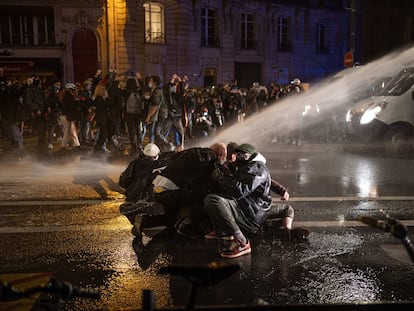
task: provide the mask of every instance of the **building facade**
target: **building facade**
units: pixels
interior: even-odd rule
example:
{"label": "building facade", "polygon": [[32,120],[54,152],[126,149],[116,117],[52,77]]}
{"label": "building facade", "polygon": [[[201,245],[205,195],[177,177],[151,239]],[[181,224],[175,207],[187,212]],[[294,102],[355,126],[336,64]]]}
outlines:
{"label": "building facade", "polygon": [[64,82],[80,82],[94,75],[97,69],[108,70],[112,68],[121,73],[128,71],[141,72],[144,76],[159,75],[165,82],[175,73],[188,76],[192,85],[200,86],[229,83],[235,83],[246,88],[256,81],[265,84],[272,82],[287,83],[297,76],[303,81],[315,81],[344,68],[344,56],[350,46],[350,15],[343,0],[301,0],[293,1],[249,0],[67,0],[39,0],[35,2],[22,0],[15,4],[0,0],[0,73],[4,76],[22,76],[32,73],[45,76],[53,76]]}

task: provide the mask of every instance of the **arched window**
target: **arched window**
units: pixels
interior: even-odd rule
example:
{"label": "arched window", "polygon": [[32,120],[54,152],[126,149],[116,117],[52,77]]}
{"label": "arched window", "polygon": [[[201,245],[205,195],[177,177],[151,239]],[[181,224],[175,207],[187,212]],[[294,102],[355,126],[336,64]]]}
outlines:
{"label": "arched window", "polygon": [[155,3],[151,2],[144,3],[145,17],[145,41],[148,43],[158,43],[163,44],[165,43],[164,20],[164,9],[162,5]]}

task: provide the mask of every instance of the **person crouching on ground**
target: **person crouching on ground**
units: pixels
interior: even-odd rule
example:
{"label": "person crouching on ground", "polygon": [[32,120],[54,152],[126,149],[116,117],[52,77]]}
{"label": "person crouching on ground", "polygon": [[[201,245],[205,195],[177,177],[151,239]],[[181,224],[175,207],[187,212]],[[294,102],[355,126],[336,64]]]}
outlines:
{"label": "person crouching on ground", "polygon": [[[191,221],[181,222],[177,229],[179,234],[189,237],[202,237],[205,232],[194,232],[192,228],[198,228],[197,224],[203,222],[204,218],[203,200],[207,193],[211,182],[211,176],[216,164],[225,162],[226,156],[226,145],[223,143],[216,143],[209,147],[193,147],[174,154],[168,159],[166,167],[156,176],[152,182],[154,199],[164,207],[164,214],[138,214],[135,218],[135,226],[138,237],[144,229],[153,227],[164,226],[173,230],[182,216],[191,218]],[[208,221],[208,215],[204,216]]]}
{"label": "person crouching on ground", "polygon": [[[272,203],[270,208],[266,215],[266,223],[264,223],[265,229],[270,230],[269,226],[274,227],[273,222],[280,225],[276,232],[282,240],[289,240],[302,241],[306,240],[310,233],[309,229],[303,228],[292,228],[294,217],[294,210],[291,205],[280,203]],[[287,188],[271,177],[271,182],[270,191],[280,195],[281,201],[289,201],[290,196]],[[227,161],[224,166],[230,171],[233,164],[237,159],[237,153],[235,149],[238,145],[234,142],[229,142],[227,145]]]}
{"label": "person crouching on ground", "polygon": [[251,253],[251,247],[248,239],[243,232],[248,233],[256,233],[266,219],[266,213],[270,208],[272,201],[270,193],[271,181],[271,177],[266,164],[266,160],[263,155],[258,152],[255,147],[249,144],[243,144],[235,147],[236,155],[236,160],[232,166],[232,175],[223,173],[219,168],[214,170],[212,176],[217,182],[217,188],[205,197],[204,202],[204,207],[211,221],[214,230],[209,234],[204,237],[209,238],[214,238],[213,235],[217,238],[232,239],[231,245],[221,251],[220,255],[225,258],[234,258]]}

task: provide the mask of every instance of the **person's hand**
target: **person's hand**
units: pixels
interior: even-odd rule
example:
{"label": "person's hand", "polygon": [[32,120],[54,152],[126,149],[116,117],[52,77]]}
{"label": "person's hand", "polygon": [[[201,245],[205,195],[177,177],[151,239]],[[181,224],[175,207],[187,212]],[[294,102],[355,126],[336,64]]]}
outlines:
{"label": "person's hand", "polygon": [[289,194],[286,190],[285,193],[281,196],[281,200],[285,201],[289,200]]}

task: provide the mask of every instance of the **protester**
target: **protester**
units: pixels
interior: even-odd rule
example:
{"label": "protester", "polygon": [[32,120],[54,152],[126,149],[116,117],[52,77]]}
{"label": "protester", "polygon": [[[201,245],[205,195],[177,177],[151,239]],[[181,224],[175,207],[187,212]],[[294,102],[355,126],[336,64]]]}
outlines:
{"label": "protester", "polygon": [[24,121],[24,109],[22,99],[21,89],[11,81],[9,80],[5,86],[4,90],[2,91],[0,103],[0,115],[1,129],[5,131],[8,139],[12,146],[11,151],[13,154],[23,155],[25,152],[23,134],[22,135],[21,125]]}
{"label": "protester", "polygon": [[144,203],[154,201],[153,194],[153,189],[152,182],[156,175],[160,173],[162,169],[166,166],[168,154],[160,154],[160,150],[156,144],[148,143],[144,148],[142,154],[139,154],[137,158],[133,159],[119,177],[119,185],[125,189],[126,202],[120,206],[121,213],[127,217],[134,226],[134,218],[140,211]]}
{"label": "protester", "polygon": [[142,91],[139,83],[135,77],[128,77],[126,82],[125,93],[125,105],[124,109],[126,122],[130,144],[130,155],[138,154],[142,151],[143,139],[145,135],[144,115],[144,111],[142,95]]}
{"label": "protester", "polygon": [[76,94],[76,85],[70,82],[65,84],[65,89],[63,95],[61,110],[62,114],[61,113],[60,119],[63,125],[63,136],[61,144],[61,150],[65,150],[69,147],[80,147],[80,143],[78,138],[77,131],[76,123],[79,119],[76,117],[78,116]]}
{"label": "protester", "polygon": [[258,152],[255,147],[249,144],[242,144],[235,148],[236,156],[236,160],[231,167],[231,174],[225,174],[220,168],[216,168],[212,174],[213,178],[218,183],[216,189],[205,197],[204,202],[204,207],[211,221],[214,231],[206,235],[206,238],[221,238],[232,239],[231,244],[220,252],[220,255],[225,258],[234,258],[251,253],[251,249],[250,242],[245,235],[247,233],[254,233],[258,231],[266,219],[266,213],[269,209],[271,205],[272,199],[270,195],[271,179],[270,174],[266,166],[266,161],[263,155]]}
{"label": "protester", "polygon": [[37,153],[43,153],[47,150],[46,137],[46,93],[41,80],[39,77],[35,77],[31,76],[33,77],[28,77],[23,93],[23,99],[24,107],[26,110],[29,123],[31,125],[32,131],[37,137]]}
{"label": "protester", "polygon": [[[270,225],[272,228],[274,222],[278,223],[277,229],[272,231],[272,233],[276,233],[281,238],[287,240],[292,240],[303,241],[308,237],[310,233],[308,229],[302,228],[292,228],[294,217],[294,210],[292,206],[287,204],[277,203],[272,203],[270,208],[266,214],[266,222],[262,225],[268,230]],[[279,195],[282,201],[288,201],[290,196],[287,188],[271,177],[271,183],[270,190]],[[227,144],[227,158],[226,167],[229,168],[236,161],[237,155],[237,150],[236,152],[237,145],[234,141]],[[214,237],[214,234],[211,234],[206,236],[208,238]]]}
{"label": "protester", "polygon": [[48,144],[48,149],[53,149],[54,147],[55,136],[58,137],[63,137],[63,129],[59,121],[60,117],[62,113],[60,100],[58,96],[60,89],[54,85],[48,86],[47,100],[46,98],[47,120]]}
{"label": "protester", "polygon": [[[164,207],[164,213],[157,215],[140,214],[135,219],[135,224],[138,235],[146,228],[160,226],[165,226],[173,230],[179,219],[179,215],[184,216],[190,216],[192,222],[197,224],[190,229],[196,228],[204,220],[208,219],[202,208],[204,198],[207,194],[211,183],[211,174],[217,164],[223,164],[226,158],[226,145],[222,143],[215,143],[210,148],[202,147],[198,147],[190,148],[174,154],[168,159],[166,168],[162,170],[160,174],[156,176],[153,182],[154,190],[154,199]],[[187,236],[193,236],[194,232],[188,232],[184,226],[179,226],[177,232]],[[203,233],[199,231],[197,236],[202,236]]]}

